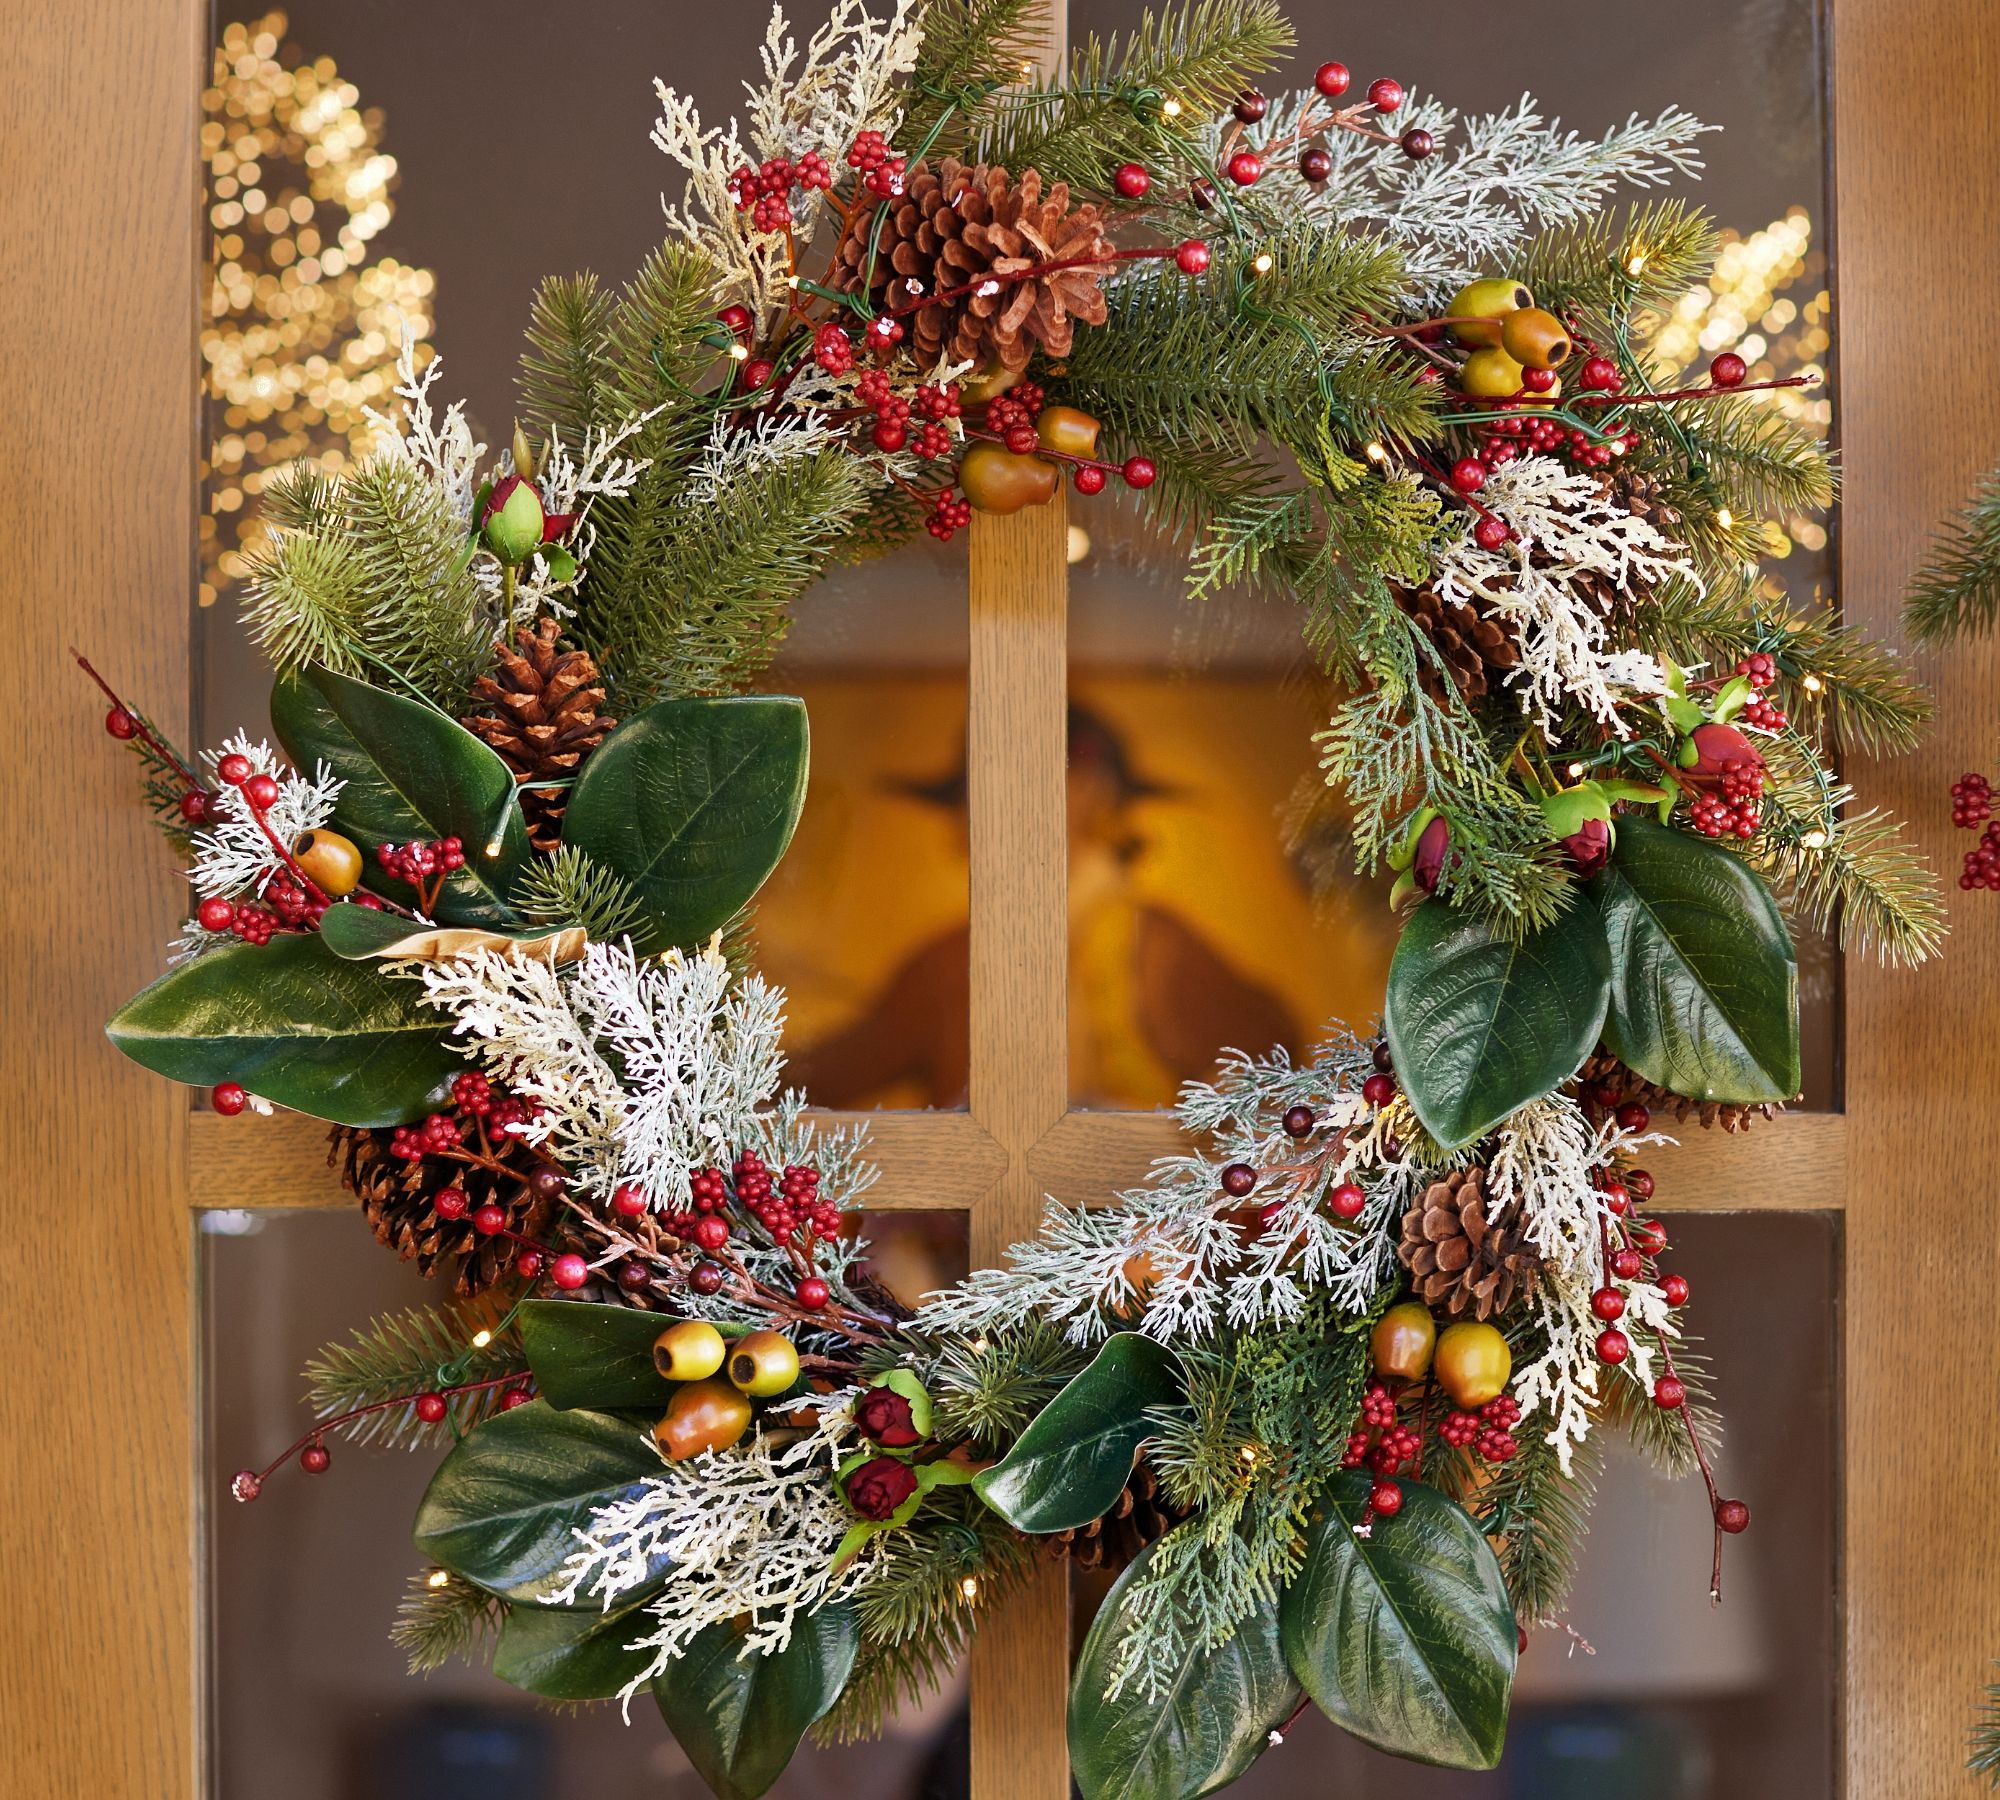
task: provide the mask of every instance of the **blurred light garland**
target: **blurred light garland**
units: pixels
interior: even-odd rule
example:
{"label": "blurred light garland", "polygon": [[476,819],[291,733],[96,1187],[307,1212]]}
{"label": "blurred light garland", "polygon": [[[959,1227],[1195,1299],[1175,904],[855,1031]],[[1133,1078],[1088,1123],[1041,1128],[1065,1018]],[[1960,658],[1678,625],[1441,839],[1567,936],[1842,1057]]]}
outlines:
{"label": "blurred light garland", "polygon": [[278,472],[308,456],[332,473],[365,451],[373,433],[365,408],[384,409],[392,398],[399,331],[421,342],[432,333],[433,274],[386,257],[371,261],[370,244],[390,221],[397,164],[380,150],[380,109],[359,110],[357,91],[328,56],[311,58],[285,39],[287,15],[274,10],[256,21],[224,26],[203,100],[201,143],[207,182],[210,281],[201,340],[208,400],[203,466],[201,605],[210,606],[240,575],[262,531],[256,499]]}

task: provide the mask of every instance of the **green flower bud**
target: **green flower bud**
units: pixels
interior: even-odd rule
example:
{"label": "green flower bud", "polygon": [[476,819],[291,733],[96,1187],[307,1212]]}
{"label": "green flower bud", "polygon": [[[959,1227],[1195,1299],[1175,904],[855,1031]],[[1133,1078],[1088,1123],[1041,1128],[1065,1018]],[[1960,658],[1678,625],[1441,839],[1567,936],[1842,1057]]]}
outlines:
{"label": "green flower bud", "polygon": [[514,566],[525,562],[543,542],[545,517],[540,498],[532,483],[511,475],[496,484],[486,506],[481,529],[484,545],[503,563]]}

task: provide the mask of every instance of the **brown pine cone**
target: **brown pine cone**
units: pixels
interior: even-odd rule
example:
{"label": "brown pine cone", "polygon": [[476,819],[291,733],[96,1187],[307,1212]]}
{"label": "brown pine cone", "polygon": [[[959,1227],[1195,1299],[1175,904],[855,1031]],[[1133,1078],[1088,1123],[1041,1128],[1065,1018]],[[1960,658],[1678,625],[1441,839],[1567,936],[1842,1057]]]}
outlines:
{"label": "brown pine cone", "polygon": [[1167,1503],[1151,1465],[1141,1460],[1114,1505],[1104,1516],[1082,1527],[1049,1535],[1044,1541],[1049,1555],[1067,1556],[1081,1568],[1118,1573],[1187,1516]]}
{"label": "brown pine cone", "polygon": [[[329,1166],[339,1165],[342,1184],[356,1194],[379,1242],[396,1250],[400,1260],[415,1260],[426,1278],[451,1261],[454,1292],[467,1298],[477,1295],[508,1274],[518,1247],[505,1233],[485,1237],[475,1230],[471,1217],[483,1204],[496,1203],[508,1214],[508,1229],[525,1237],[541,1238],[553,1221],[557,1203],[532,1197],[523,1179],[536,1160],[511,1136],[502,1137],[495,1153],[509,1166],[506,1174],[432,1156],[411,1162],[390,1153],[393,1131],[336,1127],[329,1138]],[[434,1206],[435,1194],[447,1187],[458,1187],[468,1199],[465,1213],[455,1221],[439,1217]]]}
{"label": "brown pine cone", "polygon": [[1419,656],[1419,683],[1434,700],[1443,698],[1446,676],[1464,700],[1471,703],[1484,697],[1494,683],[1492,678],[1519,665],[1521,650],[1510,626],[1485,616],[1470,604],[1445,600],[1430,586],[1413,589],[1395,585],[1392,589],[1397,604],[1432,642],[1444,664],[1443,672],[1430,659]]}
{"label": "brown pine cone", "polygon": [[1482,1170],[1475,1167],[1443,1174],[1426,1188],[1404,1215],[1398,1257],[1412,1273],[1417,1294],[1428,1306],[1456,1317],[1469,1312],[1482,1322],[1531,1292],[1540,1257],[1521,1229],[1517,1209],[1490,1221]]}
{"label": "brown pine cone", "polygon": [[1782,1108],[1773,1104],[1739,1104],[1700,1100],[1682,1096],[1646,1080],[1602,1048],[1584,1063],[1576,1078],[1581,1090],[1596,1086],[1613,1107],[1634,1099],[1656,1113],[1671,1113],[1677,1122],[1684,1123],[1694,1117],[1703,1128],[1719,1127],[1732,1133],[1747,1127],[1755,1118],[1772,1119]]}
{"label": "brown pine cone", "polygon": [[1601,477],[1599,485],[1608,499],[1612,499],[1632,515],[1649,523],[1665,534],[1681,522],[1681,515],[1660,498],[1664,485],[1657,479],[1630,468],[1620,467],[1614,474]]}
{"label": "brown pine cone", "polygon": [[[598,712],[606,697],[599,670],[587,651],[559,649],[560,624],[546,617],[533,628],[522,627],[511,647],[503,642],[494,645],[495,669],[477,679],[472,692],[491,710],[461,722],[494,749],[521,782],[573,777],[584,757],[601,743],[617,721]],[[536,788],[520,795],[531,841],[538,850],[550,853],[559,846],[567,789]]]}
{"label": "brown pine cone", "polygon": [[[900,307],[922,296],[952,293],[955,297],[902,314],[918,365],[927,368],[941,357],[1020,370],[1038,349],[1057,357],[1069,354],[1075,323],[1103,324],[1108,314],[1100,283],[1112,271],[1103,215],[1091,201],[1072,206],[1066,182],[1049,185],[1031,168],[1016,183],[1004,167],[970,166],[948,158],[934,167],[919,161],[908,173],[904,198],[890,206],[877,233],[874,210],[864,211],[840,248],[836,282],[850,292],[868,282],[868,298],[875,308]],[[1021,272],[1047,262],[1079,265],[1025,277]]]}

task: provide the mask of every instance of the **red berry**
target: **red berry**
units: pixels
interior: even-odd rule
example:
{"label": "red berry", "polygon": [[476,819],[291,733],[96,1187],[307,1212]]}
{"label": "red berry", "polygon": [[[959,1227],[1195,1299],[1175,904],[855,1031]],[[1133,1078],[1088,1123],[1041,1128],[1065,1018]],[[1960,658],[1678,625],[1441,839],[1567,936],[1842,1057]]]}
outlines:
{"label": "red berry", "polygon": [[1003,435],[1007,449],[1017,455],[1032,455],[1038,447],[1039,441],[1036,427],[1032,423],[1023,422],[1011,425]]}
{"label": "red berry", "polygon": [[617,1216],[629,1220],[641,1218],[647,1212],[647,1202],[643,1189],[631,1184],[623,1184],[616,1189],[612,1197],[612,1209]]}
{"label": "red berry", "polygon": [[1315,1116],[1311,1107],[1303,1104],[1298,1104],[1287,1109],[1282,1120],[1283,1128],[1288,1135],[1296,1139],[1302,1139],[1311,1135],[1315,1127]]}
{"label": "red berry", "polygon": [[1119,195],[1128,199],[1136,199],[1145,195],[1150,185],[1150,176],[1143,166],[1133,161],[1120,165],[1114,174],[1114,186]]}
{"label": "red berry", "polygon": [[543,1270],[545,1259],[541,1250],[526,1247],[517,1256],[515,1262],[516,1273],[522,1280],[533,1281],[539,1278]]}
{"label": "red berry", "polygon": [[1344,1220],[1352,1221],[1360,1216],[1366,1205],[1366,1196],[1362,1188],[1353,1182],[1346,1182],[1335,1187],[1329,1196],[1329,1206],[1336,1216]]}
{"label": "red berry", "polygon": [[317,1474],[326,1472],[330,1465],[330,1454],[323,1444],[316,1443],[307,1446],[300,1454],[300,1466],[306,1473]]}
{"label": "red berry", "polygon": [[1154,463],[1146,457],[1134,455],[1123,464],[1121,474],[1128,486],[1134,489],[1146,489],[1154,483],[1157,473]]}
{"label": "red berry", "polygon": [[274,805],[279,797],[279,787],[277,781],[269,774],[254,774],[242,784],[244,794],[254,807],[264,811]]}
{"label": "red berry", "polygon": [[744,363],[741,373],[743,386],[746,390],[753,391],[760,389],[768,383],[774,372],[774,364],[767,358],[755,358]]}
{"label": "red berry", "polygon": [[1420,127],[1414,127],[1404,132],[1398,140],[1399,144],[1406,156],[1413,160],[1421,160],[1431,155],[1435,147],[1434,138],[1430,132]]}
{"label": "red berry", "polygon": [[1369,1500],[1370,1510],[1381,1517],[1393,1517],[1401,1510],[1403,1503],[1403,1494],[1400,1486],[1393,1481],[1385,1479],[1375,1483],[1371,1489]]}
{"label": "red berry", "polygon": [[1378,1109],[1388,1104],[1395,1096],[1397,1089],[1393,1077],[1385,1073],[1378,1073],[1368,1077],[1362,1088],[1362,1097],[1368,1105]]}
{"label": "red berry", "polygon": [[1748,371],[1746,361],[1737,353],[1725,351],[1714,358],[1710,366],[1710,377],[1714,385],[1726,388],[1738,387],[1746,378]]}
{"label": "red berry", "polygon": [[1084,464],[1076,467],[1073,477],[1074,486],[1078,492],[1087,496],[1101,492],[1106,483],[1106,473],[1102,467],[1094,464]]}
{"label": "red berry", "polygon": [[453,1185],[440,1190],[433,1200],[433,1208],[439,1217],[449,1221],[455,1221],[464,1217],[468,1209],[468,1199],[464,1191]]}
{"label": "red berry", "polygon": [[217,775],[226,785],[241,786],[253,772],[253,767],[248,758],[238,753],[231,753],[221,758],[217,765]]}
{"label": "red berry", "polygon": [[718,1265],[707,1260],[695,1265],[688,1278],[691,1290],[698,1295],[711,1296],[719,1291],[725,1282],[725,1271]]}
{"label": "red berry", "polygon": [[1579,373],[1579,385],[1586,390],[1607,391],[1616,387],[1620,379],[1619,372],[1612,360],[1599,356],[1593,356],[1584,363]]}
{"label": "red berry", "polygon": [[1684,1384],[1674,1376],[1663,1376],[1654,1386],[1652,1397],[1655,1405],[1663,1411],[1673,1411],[1682,1407],[1686,1396]]}
{"label": "red berry", "polygon": [[694,1228],[694,1240],[702,1250],[713,1252],[720,1250],[727,1243],[730,1229],[724,1220],[711,1214],[698,1220]]}
{"label": "red berry", "polygon": [[513,1387],[504,1391],[500,1401],[500,1410],[510,1411],[528,1403],[533,1397],[529,1390],[523,1387]]}
{"label": "red berry", "polygon": [[1621,1280],[1636,1280],[1643,1273],[1643,1259],[1639,1252],[1630,1248],[1618,1250],[1611,1258],[1611,1273]]}
{"label": "red berry", "polygon": [[1220,1181],[1224,1192],[1234,1198],[1243,1198],[1250,1194],[1256,1185],[1257,1173],[1249,1164],[1238,1162],[1227,1166],[1221,1171]]}
{"label": "red berry", "polygon": [[618,1283],[621,1290],[627,1293],[641,1293],[652,1284],[652,1274],[645,1264],[636,1260],[629,1260],[621,1265],[618,1274]]}
{"label": "red berry", "polygon": [[1650,1123],[1650,1111],[1642,1102],[1628,1101],[1617,1108],[1615,1116],[1617,1125],[1624,1131],[1636,1133],[1645,1131]]}
{"label": "red berry", "polygon": [[[892,453],[902,449],[907,441],[907,430],[903,425],[886,420],[877,421],[871,432],[871,439],[876,448],[886,453]],[[1029,427],[1029,436],[1033,438],[1033,430]]]}
{"label": "red berry", "polygon": [[1643,1169],[1634,1169],[1627,1172],[1622,1179],[1624,1184],[1631,1193],[1642,1199],[1651,1199],[1655,1192],[1655,1182],[1651,1173]]}
{"label": "red berry", "polygon": [[484,1236],[495,1236],[507,1228],[507,1212],[498,1205],[490,1202],[477,1208],[472,1215],[472,1221],[475,1231]]}
{"label": "red berry", "polygon": [[1232,181],[1246,187],[1255,183],[1263,174],[1263,163],[1258,155],[1248,150],[1239,150],[1232,155],[1227,166],[1227,171]]}
{"label": "red berry", "polygon": [[1661,1280],[1660,1287],[1663,1298],[1670,1307],[1678,1308],[1685,1304],[1689,1296],[1689,1286],[1685,1278],[1678,1274],[1669,1274]]}
{"label": "red berry", "polygon": [[1523,390],[1530,393],[1545,393],[1553,390],[1559,378],[1556,370],[1530,367],[1522,370],[1521,381]]}
{"label": "red berry", "polygon": [[184,820],[190,823],[201,823],[209,819],[213,797],[203,789],[189,789],[180,796],[179,809]]}
{"label": "red berry", "polygon": [[1714,1514],[1716,1524],[1721,1530],[1733,1534],[1739,1534],[1748,1528],[1750,1521],[1750,1510],[1745,1502],[1738,1499],[1724,1499],[1717,1502]]}
{"label": "red berry", "polygon": [[1605,1208],[1614,1216],[1622,1217],[1630,1210],[1630,1197],[1626,1188],[1619,1182],[1608,1182],[1602,1191]]}
{"label": "red berry", "polygon": [[1474,540],[1480,548],[1489,551],[1497,551],[1506,543],[1511,535],[1510,529],[1501,519],[1489,514],[1481,517],[1474,528]]}
{"label": "red berry", "polygon": [[1450,477],[1452,486],[1461,494],[1472,494],[1485,485],[1486,471],[1484,466],[1477,458],[1467,457],[1455,462]]}
{"label": "red berry", "polygon": [[1615,1288],[1607,1286],[1595,1291],[1591,1297],[1591,1309],[1597,1318],[1608,1323],[1619,1319],[1627,1308],[1624,1298]]}
{"label": "red berry", "polygon": [[1369,102],[1379,111],[1392,112],[1400,108],[1405,98],[1405,91],[1399,82],[1392,78],[1382,77],[1372,82],[1367,91]]}
{"label": "red berry", "polygon": [[1197,239],[1190,239],[1182,242],[1175,251],[1175,260],[1178,268],[1185,274],[1196,275],[1203,273],[1210,265],[1210,252],[1206,243]]}
{"label": "red berry", "polygon": [[1321,65],[1315,73],[1315,86],[1320,93],[1329,98],[1338,98],[1348,89],[1352,76],[1346,66],[1336,61],[1331,61]]}
{"label": "red berry", "polygon": [[829,1285],[822,1277],[808,1276],[798,1283],[795,1294],[798,1304],[805,1309],[816,1311],[825,1307],[830,1300],[831,1292]]}
{"label": "red berry", "polygon": [[1621,1330],[1612,1327],[1599,1334],[1595,1346],[1596,1354],[1603,1363],[1615,1365],[1626,1361],[1630,1353],[1629,1340]]}
{"label": "red berry", "polygon": [[105,720],[105,728],[110,735],[121,741],[128,741],[136,736],[139,728],[137,720],[122,707],[115,706],[108,711]]}
{"label": "red berry", "polygon": [[1322,146],[1312,145],[1301,151],[1298,161],[1298,170],[1301,177],[1308,182],[1319,183],[1326,181],[1333,171],[1333,158],[1330,152]]}
{"label": "red berry", "polygon": [[416,1416],[425,1423],[437,1423],[445,1418],[448,1408],[445,1397],[439,1392],[427,1391],[417,1396],[414,1405]]}
{"label": "red berry", "polygon": [[551,1277],[556,1286],[567,1291],[573,1291],[583,1286],[588,1279],[589,1272],[583,1256],[573,1253],[564,1253],[555,1259],[550,1271]]}
{"label": "red berry", "polygon": [[239,1115],[246,1107],[248,1096],[242,1085],[230,1082],[215,1085],[211,1093],[211,1105],[214,1111],[225,1116]]}
{"label": "red berry", "polygon": [[254,1501],[262,1491],[262,1479],[255,1471],[241,1470],[233,1476],[230,1483],[230,1492],[235,1499],[243,1503]]}
{"label": "red berry", "polygon": [[212,932],[221,932],[229,929],[234,920],[235,908],[228,899],[217,897],[212,897],[202,901],[197,911],[197,918],[203,928]]}
{"label": "red berry", "polygon": [[733,304],[721,310],[717,315],[718,321],[739,337],[750,332],[753,321],[750,311],[740,304]]}
{"label": "red berry", "polygon": [[1640,1222],[1632,1231],[1633,1244],[1645,1255],[1656,1257],[1668,1247],[1668,1235],[1664,1227],[1656,1220]]}

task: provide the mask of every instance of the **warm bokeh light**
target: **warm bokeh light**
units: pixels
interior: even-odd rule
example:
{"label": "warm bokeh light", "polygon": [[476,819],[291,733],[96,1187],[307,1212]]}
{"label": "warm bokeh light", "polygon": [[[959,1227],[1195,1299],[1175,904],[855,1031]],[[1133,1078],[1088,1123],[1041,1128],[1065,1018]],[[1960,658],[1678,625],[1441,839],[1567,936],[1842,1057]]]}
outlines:
{"label": "warm bokeh light", "polygon": [[309,455],[334,471],[366,451],[372,431],[364,409],[385,407],[392,393],[398,333],[425,341],[432,330],[433,275],[388,258],[371,259],[371,243],[390,220],[397,163],[379,149],[382,115],[359,109],[359,95],[327,56],[313,58],[285,40],[287,16],[273,11],[254,23],[224,26],[203,100],[202,150],[207,174],[211,278],[201,341],[209,403],[204,447],[201,605],[211,605],[240,575],[261,530],[256,499],[279,470]]}

